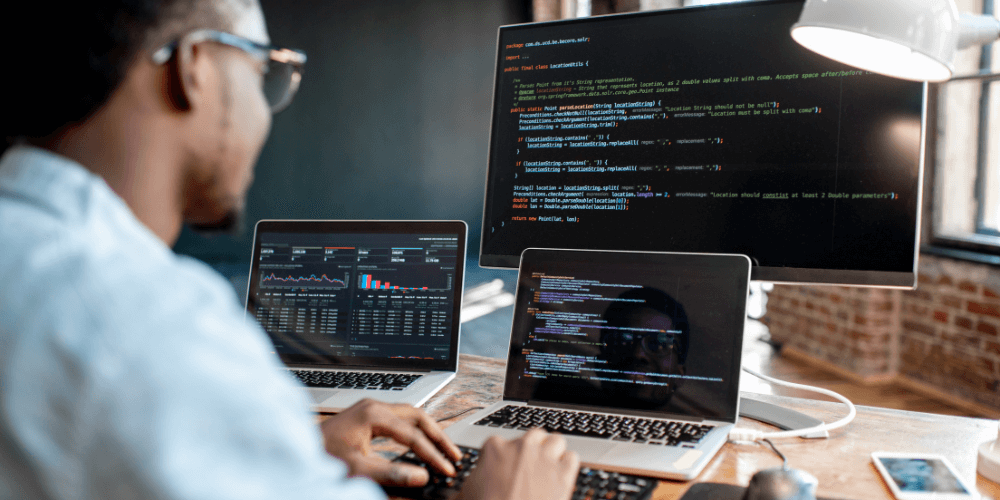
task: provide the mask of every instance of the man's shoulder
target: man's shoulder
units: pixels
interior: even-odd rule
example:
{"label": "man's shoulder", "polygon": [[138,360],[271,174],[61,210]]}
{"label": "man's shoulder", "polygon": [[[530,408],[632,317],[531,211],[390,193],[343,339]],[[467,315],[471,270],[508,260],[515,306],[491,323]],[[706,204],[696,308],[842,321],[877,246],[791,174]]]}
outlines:
{"label": "man's shoulder", "polygon": [[42,364],[79,363],[80,368],[99,366],[91,362],[96,353],[137,363],[157,363],[173,355],[173,361],[207,352],[258,362],[268,350],[266,338],[259,328],[243,320],[245,316],[231,284],[203,263],[177,255],[134,217],[126,205],[99,179],[80,169],[57,164],[29,172],[29,167],[46,166],[45,162],[22,166],[5,157],[6,170],[0,169],[0,236],[4,249],[0,256],[0,375],[24,359],[33,359]]}
{"label": "man's shoulder", "polygon": [[0,277],[8,286],[0,288],[0,332],[14,330],[61,332],[86,331],[89,336],[130,336],[129,330],[151,331],[174,329],[181,335],[192,332],[190,324],[211,315],[221,322],[242,322],[242,314],[233,287],[208,266],[193,259],[177,256],[164,246],[147,241],[148,235],[116,231],[102,224],[84,224],[81,228],[43,222],[12,235],[0,225],[0,240],[5,242],[5,253],[0,258]]}
{"label": "man's shoulder", "polygon": [[[107,245],[95,246],[66,234],[32,246],[35,257],[23,256],[28,265],[14,271],[0,268],[0,275],[15,276],[17,287],[0,287],[0,352],[0,380],[7,379],[9,390],[16,390],[27,407],[44,408],[56,401],[73,405],[120,401],[131,389],[146,394],[134,402],[147,401],[151,406],[176,397],[213,394],[222,402],[227,388],[232,389],[234,376],[269,396],[290,390],[292,380],[277,376],[279,365],[266,336],[254,322],[248,321],[231,284],[206,265],[191,258],[177,256],[170,251],[145,253],[125,244],[117,250]],[[304,408],[306,404],[295,397],[289,407]],[[219,377],[224,367],[229,378]]]}

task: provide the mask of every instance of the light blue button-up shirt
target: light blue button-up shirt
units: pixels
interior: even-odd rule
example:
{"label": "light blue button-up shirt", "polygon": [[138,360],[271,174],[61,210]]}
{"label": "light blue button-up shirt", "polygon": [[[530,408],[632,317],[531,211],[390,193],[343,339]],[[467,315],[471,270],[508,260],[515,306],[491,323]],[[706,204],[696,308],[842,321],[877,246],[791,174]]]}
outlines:
{"label": "light blue button-up shirt", "polygon": [[202,263],[177,255],[135,218],[128,207],[101,179],[73,161],[36,147],[14,146],[0,159],[0,499],[351,499],[384,498],[380,488],[366,479],[347,479],[345,465],[326,454],[304,392],[282,369],[265,334],[253,321],[247,322],[231,284]]}

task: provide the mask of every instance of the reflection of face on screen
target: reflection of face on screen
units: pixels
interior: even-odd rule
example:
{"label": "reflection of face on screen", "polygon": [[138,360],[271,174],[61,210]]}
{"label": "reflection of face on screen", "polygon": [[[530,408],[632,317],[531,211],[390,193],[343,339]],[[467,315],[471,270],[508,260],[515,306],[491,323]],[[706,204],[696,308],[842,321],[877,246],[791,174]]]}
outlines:
{"label": "reflection of face on screen", "polygon": [[617,297],[604,314],[605,326],[600,336],[609,369],[620,370],[622,382],[606,382],[602,384],[621,398],[641,401],[643,406],[659,407],[668,402],[678,387],[681,379],[675,376],[685,374],[684,364],[687,356],[689,325],[683,306],[663,291],[646,287],[626,291]]}

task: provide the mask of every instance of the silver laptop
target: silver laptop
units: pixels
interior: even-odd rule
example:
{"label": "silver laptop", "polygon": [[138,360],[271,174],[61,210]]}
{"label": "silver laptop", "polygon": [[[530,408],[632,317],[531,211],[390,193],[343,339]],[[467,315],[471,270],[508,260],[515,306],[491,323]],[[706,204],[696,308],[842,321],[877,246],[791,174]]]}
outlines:
{"label": "silver laptop", "polygon": [[734,255],[526,249],[521,257],[503,400],[445,429],[456,444],[479,448],[490,435],[513,439],[534,426],[561,433],[585,465],[607,470],[672,479],[694,479],[724,444],[739,414],[739,379],[750,270],[749,257]]}
{"label": "silver laptop", "polygon": [[256,318],[273,342],[275,351],[289,368],[307,387],[316,411],[337,412],[365,398],[419,406],[456,376],[458,364],[460,316],[468,226],[463,221],[344,221],[262,220],[256,225],[246,308],[249,317]]}

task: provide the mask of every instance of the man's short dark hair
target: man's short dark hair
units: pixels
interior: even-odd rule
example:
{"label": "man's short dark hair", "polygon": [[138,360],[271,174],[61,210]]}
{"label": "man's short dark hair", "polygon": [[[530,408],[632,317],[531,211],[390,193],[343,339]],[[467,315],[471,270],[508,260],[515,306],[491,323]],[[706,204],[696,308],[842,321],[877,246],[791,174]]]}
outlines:
{"label": "man's short dark hair", "polygon": [[111,0],[52,2],[33,0],[17,0],[16,7],[4,8],[1,35],[7,59],[2,80],[5,87],[1,131],[6,140],[16,137],[47,137],[69,124],[83,121],[102,106],[121,83],[129,67],[135,58],[185,32],[197,28],[228,29],[232,17],[226,14],[226,0]]}

